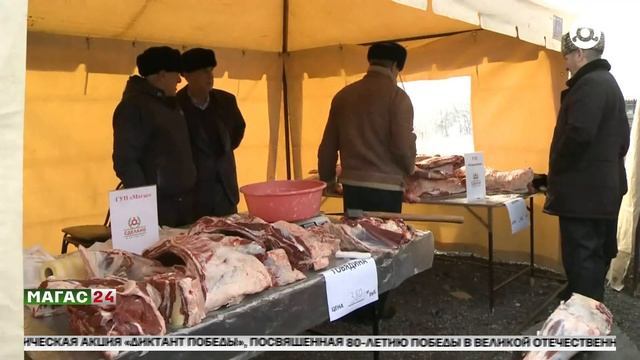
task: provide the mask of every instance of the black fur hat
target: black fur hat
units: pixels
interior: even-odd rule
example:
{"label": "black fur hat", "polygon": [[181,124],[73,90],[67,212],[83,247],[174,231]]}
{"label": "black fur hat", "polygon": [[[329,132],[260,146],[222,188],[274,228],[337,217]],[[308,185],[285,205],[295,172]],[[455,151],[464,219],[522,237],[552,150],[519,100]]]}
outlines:
{"label": "black fur hat", "polygon": [[203,68],[214,67],[217,65],[215,54],[213,50],[201,48],[194,48],[184,52],[182,55],[182,72],[186,73],[201,69]]}
{"label": "black fur hat", "polygon": [[161,71],[174,72],[180,72],[181,65],[180,60],[180,51],[166,46],[161,47],[153,47],[149,48],[136,57],[136,66],[137,64],[139,74],[144,77],[155,74]]}
{"label": "black fur hat", "polygon": [[367,59],[370,63],[373,60],[388,60],[396,62],[398,69],[401,70],[403,69],[407,56],[407,52],[405,48],[399,44],[394,42],[382,42],[371,45],[368,51],[367,55]]}

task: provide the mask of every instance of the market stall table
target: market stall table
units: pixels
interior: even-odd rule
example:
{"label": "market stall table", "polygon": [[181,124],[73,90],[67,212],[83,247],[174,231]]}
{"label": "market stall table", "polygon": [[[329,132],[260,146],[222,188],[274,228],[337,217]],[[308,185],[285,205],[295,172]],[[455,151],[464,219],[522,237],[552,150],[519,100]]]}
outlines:
{"label": "market stall table", "polygon": [[[286,286],[273,288],[245,298],[240,304],[220,309],[210,313],[199,325],[170,332],[177,335],[289,335],[298,334],[328,320],[327,302],[324,277],[318,272],[306,273],[307,279]],[[422,232],[415,240],[401,247],[395,255],[387,254],[375,256],[378,274],[379,293],[383,293],[395,288],[407,279],[432,267],[434,254],[434,240],[431,232]],[[67,314],[41,319],[33,318],[28,309],[24,309],[25,335],[71,335]],[[255,355],[251,353],[191,352],[161,352],[137,353],[124,353],[117,359],[208,359],[249,358]],[[44,359],[49,360],[67,359],[76,360],[101,359],[100,353],[74,352],[28,352],[29,357],[34,360]],[[346,259],[333,259],[328,269],[346,263]]]}
{"label": "market stall table", "polygon": [[[464,208],[475,218],[480,222],[487,231],[488,261],[488,285],[489,311],[494,312],[495,292],[529,271],[532,284],[535,273],[535,229],[533,205],[533,198],[537,193],[527,193],[525,194],[493,194],[487,195],[485,199],[469,201],[464,194],[436,197],[423,196],[417,204],[455,206]],[[527,208],[529,211],[529,219],[530,223],[529,228],[529,266],[512,275],[508,278],[499,284],[494,286],[494,219],[493,215],[494,209],[504,207],[507,202],[515,198],[520,198],[528,203]],[[486,221],[481,215],[475,208],[482,208],[486,209]],[[554,292],[553,297],[563,290],[564,287]],[[335,194],[331,194],[327,197],[341,197],[341,195]]]}
{"label": "market stall table", "polygon": [[[459,196],[451,197],[433,198],[423,197],[419,203],[424,204],[454,206],[463,207],[484,226],[487,231],[488,261],[488,278],[489,308],[492,313],[494,309],[495,292],[513,281],[525,273],[529,272],[532,285],[535,274],[535,234],[534,211],[533,202],[535,193],[528,193],[526,194],[511,194],[507,195],[503,194],[489,195],[484,199],[471,201],[464,197]],[[529,265],[521,270],[513,274],[499,284],[494,286],[494,219],[493,215],[494,209],[504,207],[507,202],[515,198],[521,198],[528,203],[527,208],[529,211]],[[486,221],[478,212],[475,208],[482,208],[486,209]],[[549,298],[555,297],[565,287],[563,286]],[[542,307],[549,303],[545,302]]]}

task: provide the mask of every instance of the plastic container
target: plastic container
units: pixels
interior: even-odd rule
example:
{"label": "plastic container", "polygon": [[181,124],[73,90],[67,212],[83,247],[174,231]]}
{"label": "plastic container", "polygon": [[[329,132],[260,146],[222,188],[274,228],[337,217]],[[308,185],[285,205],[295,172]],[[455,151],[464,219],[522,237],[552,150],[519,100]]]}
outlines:
{"label": "plastic container", "polygon": [[325,182],[314,180],[280,180],[278,181],[270,181],[246,185],[241,187],[240,190],[244,195],[247,203],[249,213],[262,219],[268,222],[273,222],[281,220],[291,222],[311,218],[319,213],[323,189],[327,186]]}

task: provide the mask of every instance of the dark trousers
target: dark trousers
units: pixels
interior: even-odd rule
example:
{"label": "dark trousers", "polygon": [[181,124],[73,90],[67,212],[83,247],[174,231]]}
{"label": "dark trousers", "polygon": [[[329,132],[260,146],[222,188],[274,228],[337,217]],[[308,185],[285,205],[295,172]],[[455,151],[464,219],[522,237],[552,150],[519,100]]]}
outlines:
{"label": "dark trousers", "polygon": [[189,193],[186,194],[170,196],[158,194],[157,202],[158,208],[158,220],[160,226],[178,227],[190,224],[194,222],[193,209],[193,195]]}
{"label": "dark trousers", "polygon": [[568,282],[568,286],[565,299],[573,292],[589,297],[602,302],[604,297],[605,278],[610,266],[611,259],[617,255],[617,219],[590,219],[559,217],[561,237],[562,259]]}
{"label": "dark trousers", "polygon": [[[397,191],[383,190],[372,188],[354,186],[343,184],[343,210],[345,213],[347,209],[355,209],[367,211],[378,211],[398,213],[402,212],[403,191]],[[360,309],[356,310],[354,315],[359,316],[373,312],[377,312],[380,317],[384,318],[392,316],[394,312],[389,304],[389,292],[379,294],[379,300],[375,303],[367,305]]]}
{"label": "dark trousers", "polygon": [[350,209],[357,209],[367,211],[378,211],[398,213],[402,211],[403,191],[393,191],[349,185],[343,185],[343,211]]}

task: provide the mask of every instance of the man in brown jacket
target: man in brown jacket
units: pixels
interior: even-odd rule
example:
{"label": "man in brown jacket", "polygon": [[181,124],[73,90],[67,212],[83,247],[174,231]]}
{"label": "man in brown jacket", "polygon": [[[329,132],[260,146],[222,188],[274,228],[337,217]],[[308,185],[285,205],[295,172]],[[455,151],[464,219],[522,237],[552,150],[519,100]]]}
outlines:
{"label": "man in brown jacket", "polygon": [[[358,209],[369,211],[383,211],[400,213],[402,209],[404,178],[412,173],[415,167],[416,147],[416,137],[413,131],[413,109],[411,101],[407,94],[396,85],[396,77],[404,66],[407,54],[406,49],[397,43],[386,42],[374,44],[369,48],[367,56],[370,66],[364,78],[347,86],[337,93],[332,102],[328,120],[318,152],[318,166],[320,179],[328,183],[331,190],[336,181],[336,165],[339,153],[342,171],[340,180],[343,185],[343,210]],[[356,317],[367,317],[367,313],[378,313],[384,318],[392,317],[395,312],[388,302],[388,293],[380,294],[379,301],[354,313]]]}
{"label": "man in brown jacket", "polygon": [[395,84],[398,73],[403,69],[407,53],[404,47],[396,43],[387,42],[374,44],[369,48],[367,56],[370,66],[365,76],[360,80],[343,88],[333,99],[328,120],[318,152],[318,164],[320,179],[328,183],[330,188],[336,181],[336,165],[339,153],[342,171],[341,180],[344,190],[343,203],[344,209],[357,209],[375,211],[401,212],[404,186],[404,178],[412,173],[415,167],[416,145],[416,137],[413,131],[413,108],[409,96]]}

